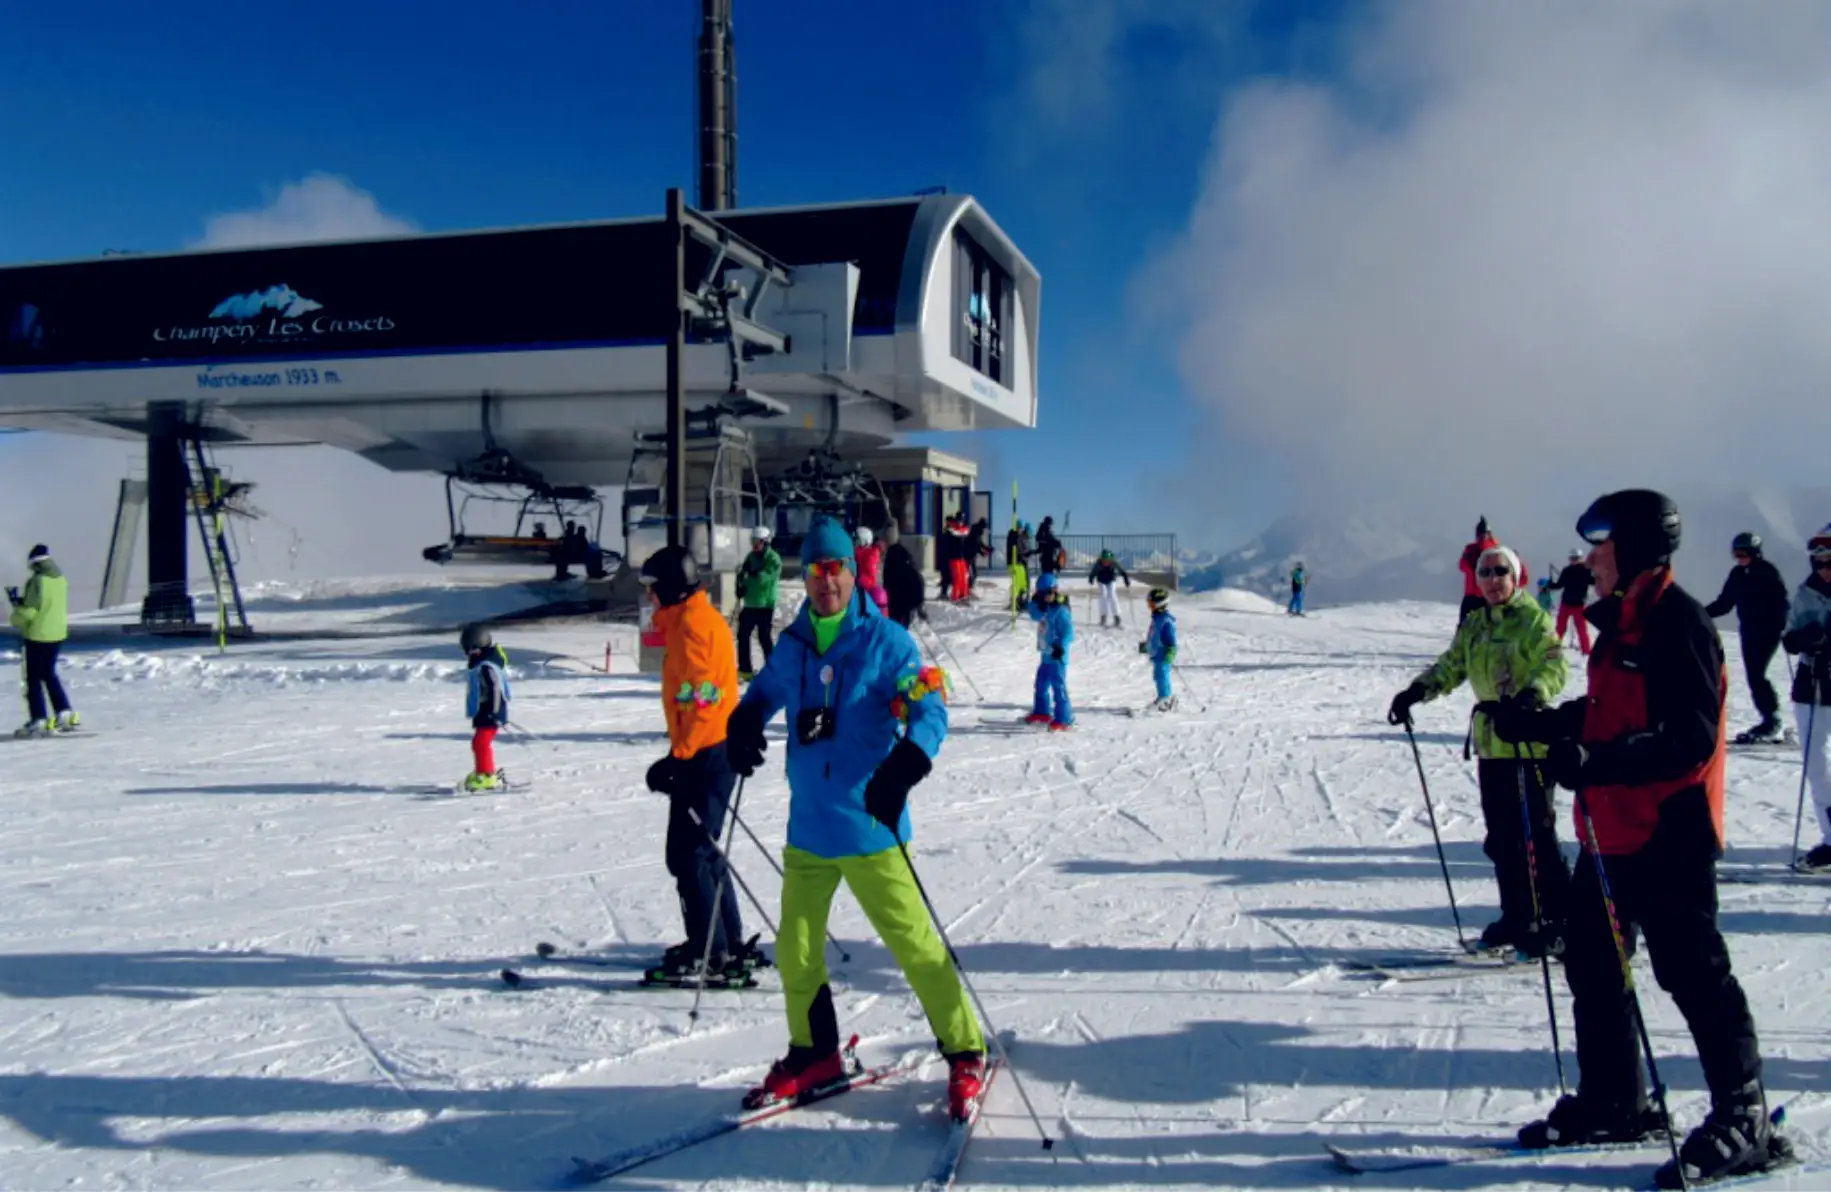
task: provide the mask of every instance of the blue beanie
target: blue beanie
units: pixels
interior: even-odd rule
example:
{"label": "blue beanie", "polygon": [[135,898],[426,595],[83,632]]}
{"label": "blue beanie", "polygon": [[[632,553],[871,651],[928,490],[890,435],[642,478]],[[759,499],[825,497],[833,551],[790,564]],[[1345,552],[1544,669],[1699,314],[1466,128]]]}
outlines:
{"label": "blue beanie", "polygon": [[814,519],[801,545],[801,558],[804,565],[834,559],[842,559],[850,570],[854,565],[854,552],[851,538],[836,520],[823,515]]}

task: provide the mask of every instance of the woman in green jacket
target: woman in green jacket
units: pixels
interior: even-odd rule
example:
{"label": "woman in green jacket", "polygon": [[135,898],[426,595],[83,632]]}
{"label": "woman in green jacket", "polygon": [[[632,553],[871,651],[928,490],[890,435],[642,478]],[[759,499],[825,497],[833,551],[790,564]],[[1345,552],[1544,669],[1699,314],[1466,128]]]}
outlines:
{"label": "woman in green jacket", "polygon": [[[6,590],[12,606],[9,622],[24,638],[24,664],[28,722],[14,733],[16,737],[37,736],[75,728],[80,722],[69,702],[56,672],[57,656],[67,635],[68,596],[67,581],[51,557],[48,546],[35,545],[27,555],[31,573],[21,594],[17,588]],[[46,696],[49,700],[51,720],[47,717]]]}
{"label": "woman in green jacket", "polygon": [[[1478,778],[1486,829],[1484,852],[1494,862],[1502,914],[1482,932],[1481,945],[1489,949],[1514,948],[1529,955],[1559,951],[1569,874],[1559,849],[1553,810],[1536,759],[1544,756],[1544,746],[1511,744],[1497,738],[1486,712],[1476,711],[1469,731],[1479,759]],[[1486,605],[1467,614],[1448,650],[1394,699],[1388,713],[1391,724],[1408,723],[1411,706],[1449,693],[1467,681],[1481,703],[1514,699],[1543,707],[1562,691],[1569,672],[1549,616],[1526,589],[1518,556],[1506,546],[1494,546],[1480,554],[1475,575]],[[1524,827],[1529,818],[1534,867],[1529,866]],[[1537,896],[1543,933],[1535,929],[1534,876]]]}

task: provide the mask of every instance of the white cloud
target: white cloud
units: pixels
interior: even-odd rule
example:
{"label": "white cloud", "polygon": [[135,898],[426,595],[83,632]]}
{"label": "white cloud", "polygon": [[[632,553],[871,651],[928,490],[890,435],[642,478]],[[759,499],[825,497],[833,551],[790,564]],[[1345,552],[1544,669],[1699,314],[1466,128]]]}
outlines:
{"label": "white cloud", "polygon": [[330,240],[342,240],[410,234],[418,230],[412,222],[383,211],[375,197],[343,178],[323,173],[313,173],[298,181],[285,184],[264,206],[250,210],[215,214],[206,219],[204,234],[190,247],[231,248]]}
{"label": "white cloud", "polygon": [[1823,444],[1831,423],[1831,115],[1831,6],[1781,2],[1754,6],[1671,0],[1600,6],[1573,0],[1512,4],[1404,0],[1351,32],[1348,76],[1322,84],[1257,81],[1225,96],[1201,196],[1182,239],[1139,278],[1135,293],[1181,323],[1180,363],[1187,389],[1212,409],[1220,434],[1279,454],[1314,497],[1336,504],[1372,499],[1437,510],[1459,527],[1474,510],[1556,512],[1564,525],[1596,491],[1639,483],[1667,484],[1679,495],[1709,483],[1794,484],[1823,474]]}

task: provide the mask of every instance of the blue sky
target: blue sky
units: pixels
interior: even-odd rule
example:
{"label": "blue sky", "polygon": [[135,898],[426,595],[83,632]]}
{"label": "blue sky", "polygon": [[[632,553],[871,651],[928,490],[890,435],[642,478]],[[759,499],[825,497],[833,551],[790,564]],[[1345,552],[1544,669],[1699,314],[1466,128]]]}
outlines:
{"label": "blue sky", "polygon": [[[1238,478],[1225,509],[1191,508],[1168,480],[1201,418],[1179,381],[1174,333],[1137,316],[1133,278],[1187,226],[1223,99],[1233,85],[1265,75],[1327,71],[1340,5],[1163,0],[926,0],[737,0],[741,205],[820,201],[899,193],[937,184],[977,195],[1044,272],[1041,428],[976,437],[972,445],[1001,493],[1017,475],[1029,520],[1072,507],[1075,530],[1183,529],[1205,545],[1231,545],[1256,531],[1282,500],[1276,461],[1220,444],[1213,464]],[[692,50],[698,6],[690,1],[601,3],[387,5],[143,4],[139,2],[22,6],[9,13],[0,70],[0,261],[60,259],[112,249],[163,250],[196,241],[210,215],[261,207],[281,186],[317,172],[344,177],[391,213],[429,230],[621,216],[658,209],[666,186],[692,184]]]}

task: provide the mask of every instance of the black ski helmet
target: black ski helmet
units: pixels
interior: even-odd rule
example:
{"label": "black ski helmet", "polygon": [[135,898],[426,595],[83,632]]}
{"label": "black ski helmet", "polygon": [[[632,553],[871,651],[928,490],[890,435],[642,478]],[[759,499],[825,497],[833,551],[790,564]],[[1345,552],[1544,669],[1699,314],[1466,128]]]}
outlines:
{"label": "black ski helmet", "polygon": [[669,546],[656,551],[642,564],[639,581],[646,587],[652,587],[662,606],[671,606],[685,600],[700,588],[700,577],[698,564],[689,549],[684,546]]}
{"label": "black ski helmet", "polygon": [[1475,530],[1475,535],[1478,540],[1489,536],[1489,526],[1487,520],[1483,514],[1478,520]]}
{"label": "black ski helmet", "polygon": [[1153,587],[1147,595],[1147,604],[1154,609],[1168,608],[1171,593],[1164,587]]}
{"label": "black ski helmet", "polygon": [[1624,580],[1655,566],[1668,562],[1681,543],[1681,521],[1678,508],[1670,497],[1654,490],[1630,489],[1607,494],[1597,499],[1576,523],[1577,534],[1592,545],[1612,540],[1615,544],[1617,569]]}
{"label": "black ski helmet", "polygon": [[461,630],[460,641],[461,646],[467,654],[487,650],[494,644],[492,636],[488,628],[480,623],[470,623]]}
{"label": "black ski helmet", "polygon": [[1759,534],[1745,531],[1737,534],[1732,541],[1732,553],[1747,553],[1756,558],[1761,557],[1763,542]]}

